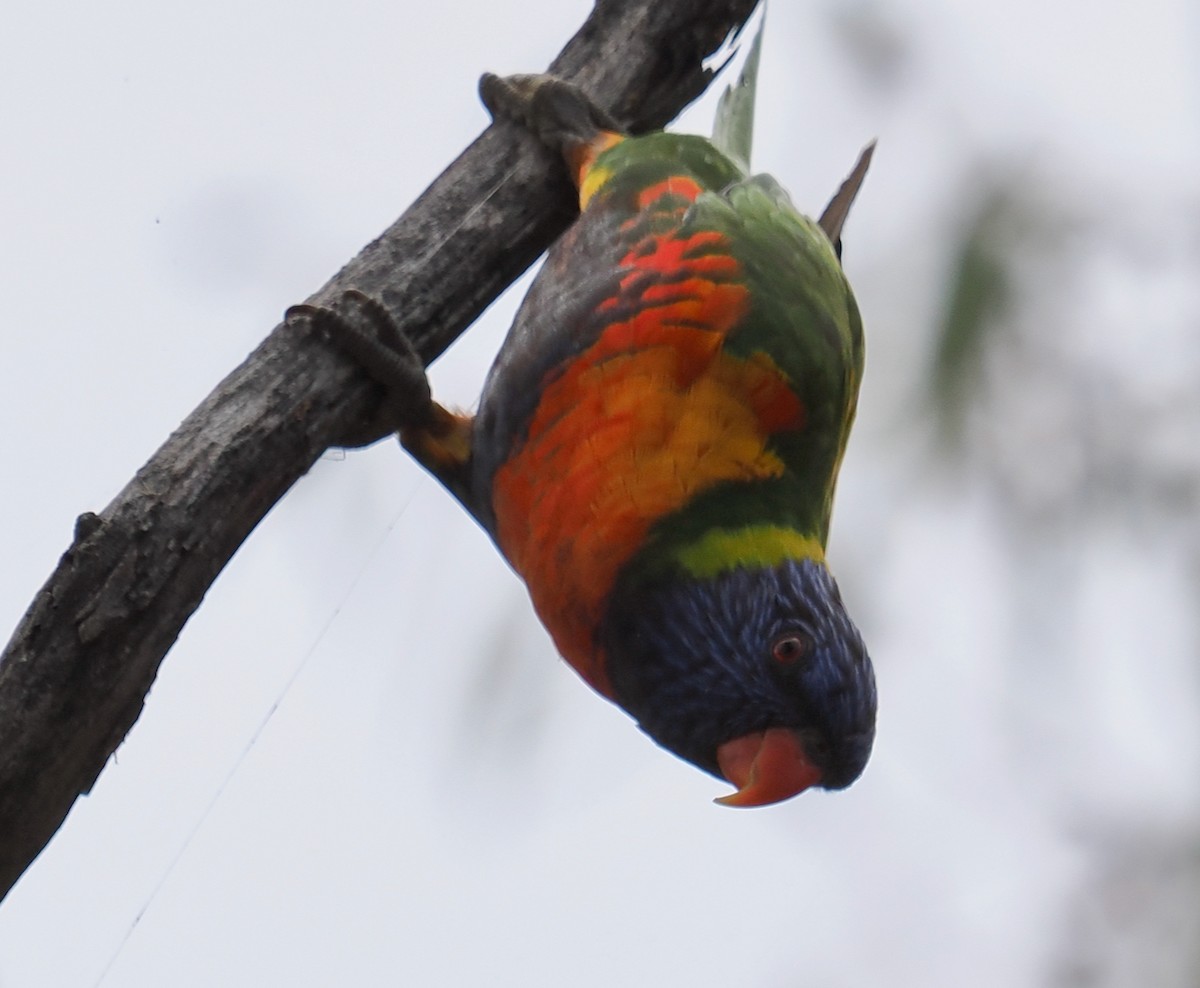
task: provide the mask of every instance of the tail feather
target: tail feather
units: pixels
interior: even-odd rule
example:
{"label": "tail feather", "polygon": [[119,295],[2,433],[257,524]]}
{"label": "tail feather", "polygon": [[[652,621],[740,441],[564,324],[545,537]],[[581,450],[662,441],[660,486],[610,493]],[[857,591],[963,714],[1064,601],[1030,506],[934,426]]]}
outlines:
{"label": "tail feather", "polygon": [[875,149],[875,141],[871,141],[862,151],[851,173],[843,182],[823,212],[818,222],[833,244],[839,258],[841,257],[841,232],[852,205],[861,187]]}
{"label": "tail feather", "polygon": [[720,98],[716,112],[712,139],[715,146],[748,171],[752,146],[757,78],[763,32],[765,24],[765,4],[763,14],[738,79],[727,87]]}

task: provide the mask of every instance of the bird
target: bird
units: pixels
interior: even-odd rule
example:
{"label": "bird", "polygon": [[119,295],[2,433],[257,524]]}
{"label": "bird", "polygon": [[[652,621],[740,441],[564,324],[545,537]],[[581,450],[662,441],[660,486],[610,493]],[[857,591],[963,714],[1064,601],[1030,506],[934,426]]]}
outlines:
{"label": "bird", "polygon": [[759,34],[739,80],[722,97],[713,138],[660,131],[631,137],[576,86],[550,75],[482,77],[481,96],[496,120],[525,127],[561,154],[579,196],[580,215],[549,251],[486,378],[475,415],[452,411],[433,401],[420,359],[378,302],[353,291],[335,308],[296,306],[395,394],[400,442],[466,506],[528,588],[532,606],[564,659],[594,691],[623,708],[655,743],[736,789],[715,801],[734,807],[768,806],[812,788],[843,789],[861,776],[874,744],[877,698],[873,666],[824,556],[836,482],[854,416],[863,366],[862,318],[841,264],[841,230],[874,151],[871,143],[818,221],[799,213],[775,179],[748,171]]}

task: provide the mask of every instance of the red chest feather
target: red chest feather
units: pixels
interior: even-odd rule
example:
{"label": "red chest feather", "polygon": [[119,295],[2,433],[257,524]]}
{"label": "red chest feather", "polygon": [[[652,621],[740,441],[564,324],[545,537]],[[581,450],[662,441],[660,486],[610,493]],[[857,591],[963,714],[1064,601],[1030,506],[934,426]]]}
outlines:
{"label": "red chest feather", "polygon": [[[746,313],[749,301],[739,267],[720,234],[708,231],[682,236],[674,230],[642,237],[623,258],[619,293],[599,305],[596,313],[606,324],[593,344],[549,377],[522,441],[495,474],[492,491],[499,545],[529,586],[534,605],[563,655],[600,693],[611,693],[592,636],[619,570],[640,549],[651,526],[717,483],[779,476],[784,466],[766,446],[773,431],[800,426],[804,411],[782,374],[765,355],[744,359],[722,352],[722,343]],[[677,201],[676,189],[663,189]]]}

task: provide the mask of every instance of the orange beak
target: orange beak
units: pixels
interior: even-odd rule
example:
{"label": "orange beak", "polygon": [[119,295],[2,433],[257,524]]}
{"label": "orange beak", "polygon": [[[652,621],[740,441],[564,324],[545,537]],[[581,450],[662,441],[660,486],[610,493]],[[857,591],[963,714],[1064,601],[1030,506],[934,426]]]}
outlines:
{"label": "orange beak", "polygon": [[820,781],[821,772],[808,757],[796,732],[786,728],[771,728],[729,741],[719,747],[717,753],[718,765],[723,775],[739,791],[714,800],[721,805],[740,807],[762,806],[781,801],[796,795]]}

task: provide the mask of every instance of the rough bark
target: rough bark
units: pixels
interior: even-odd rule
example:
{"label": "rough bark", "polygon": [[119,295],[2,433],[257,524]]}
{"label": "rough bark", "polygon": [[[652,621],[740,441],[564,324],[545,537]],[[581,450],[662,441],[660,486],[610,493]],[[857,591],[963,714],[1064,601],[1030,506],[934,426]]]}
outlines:
{"label": "rough bark", "polygon": [[[22,619],[0,661],[0,897],[6,893],[50,839],[79,795],[86,793],[138,717],[161,660],[225,563],[265,514],[326,449],[360,429],[378,398],[369,380],[310,333],[281,324],[187,419],[103,512],[79,517],[73,543]],[[428,362],[445,349],[562,231],[573,216],[572,195],[561,165],[517,126],[490,126],[381,237],[368,246],[309,300],[326,303],[352,287],[382,300]],[[633,133],[662,126],[705,89],[712,75],[701,64],[751,13],[755,0],[601,0],[549,70],[576,83]]]}

